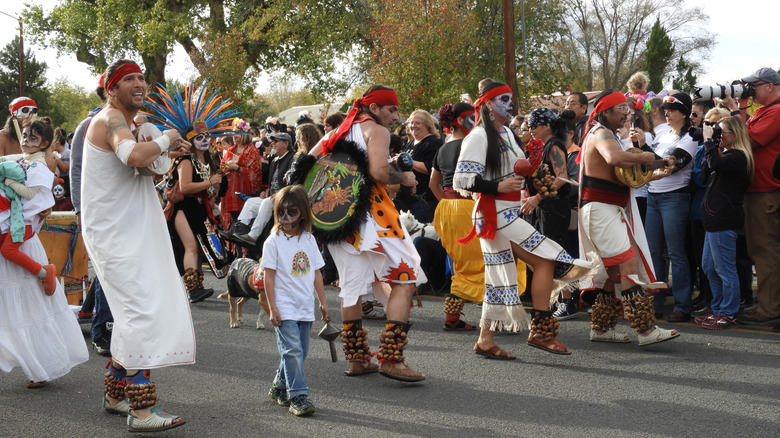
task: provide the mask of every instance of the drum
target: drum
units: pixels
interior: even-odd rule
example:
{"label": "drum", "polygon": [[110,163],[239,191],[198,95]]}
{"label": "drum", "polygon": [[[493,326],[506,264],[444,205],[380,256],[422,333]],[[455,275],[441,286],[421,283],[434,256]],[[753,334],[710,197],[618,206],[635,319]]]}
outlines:
{"label": "drum", "polygon": [[70,305],[80,305],[88,285],[88,257],[81,234],[78,228],[75,212],[52,212],[46,219],[38,235],[41,242],[46,251],[49,262],[55,265],[57,269],[59,281],[64,281],[66,298]]}

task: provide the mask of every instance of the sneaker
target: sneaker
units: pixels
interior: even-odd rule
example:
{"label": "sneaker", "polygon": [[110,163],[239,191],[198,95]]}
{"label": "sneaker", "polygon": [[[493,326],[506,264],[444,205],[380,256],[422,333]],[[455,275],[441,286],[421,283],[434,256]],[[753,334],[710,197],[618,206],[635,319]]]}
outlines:
{"label": "sneaker", "polygon": [[92,343],[96,351],[99,355],[107,357],[111,357],[110,344],[110,338],[103,337],[99,338]]}
{"label": "sneaker", "polygon": [[737,317],[737,321],[741,324],[747,325],[766,326],[772,326],[779,322],[780,322],[780,317],[772,318],[767,317],[759,313],[756,307],[751,312],[740,315]]}
{"label": "sneaker", "polygon": [[553,312],[552,316],[556,318],[560,321],[571,319],[577,317],[577,306],[572,300],[567,300],[571,302],[557,302],[556,305],[557,309]]}
{"label": "sneaker", "polygon": [[189,291],[189,299],[190,303],[197,303],[202,301],[212,296],[214,292],[214,290],[210,288],[206,289],[201,286]]}
{"label": "sneaker", "polygon": [[704,322],[709,320],[715,318],[714,314],[711,312],[707,315],[694,317],[694,323],[698,325],[703,325]]}
{"label": "sneaker", "polygon": [[738,328],[738,326],[736,318],[727,316],[712,316],[712,317],[702,322],[702,327],[709,330],[718,330],[731,329]]}
{"label": "sneaker", "polygon": [[280,406],[290,406],[290,401],[286,392],[288,391],[277,388],[275,384],[269,389],[268,396],[273,400]]}
{"label": "sneaker", "polygon": [[290,402],[289,412],[297,416],[304,416],[312,414],[315,412],[315,408],[312,402],[308,400],[308,396],[303,394],[294,397]]}
{"label": "sneaker", "polygon": [[691,314],[694,317],[700,317],[704,316],[704,317],[708,316],[712,314],[712,311],[709,306],[705,305],[705,306],[699,309],[694,310]]}
{"label": "sneaker", "polygon": [[253,247],[257,245],[256,239],[254,239],[248,234],[239,234],[235,236],[235,240],[237,240],[242,245],[248,247]]}

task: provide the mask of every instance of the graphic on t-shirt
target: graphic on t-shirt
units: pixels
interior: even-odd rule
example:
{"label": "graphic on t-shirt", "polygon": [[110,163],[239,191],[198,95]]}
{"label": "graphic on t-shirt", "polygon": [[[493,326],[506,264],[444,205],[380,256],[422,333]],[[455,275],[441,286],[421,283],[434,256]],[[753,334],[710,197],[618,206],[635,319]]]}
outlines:
{"label": "graphic on t-shirt", "polygon": [[299,251],[294,255],[293,266],[290,274],[294,277],[301,277],[305,276],[309,273],[310,269],[310,264],[309,260],[307,256],[304,251]]}

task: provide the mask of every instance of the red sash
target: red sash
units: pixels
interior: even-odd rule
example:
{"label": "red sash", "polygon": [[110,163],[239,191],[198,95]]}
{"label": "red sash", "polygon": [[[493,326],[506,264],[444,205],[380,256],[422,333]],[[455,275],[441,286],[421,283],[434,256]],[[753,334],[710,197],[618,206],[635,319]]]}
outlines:
{"label": "red sash", "polygon": [[476,225],[473,225],[471,230],[468,235],[457,240],[461,245],[466,245],[477,235],[482,238],[494,240],[497,229],[497,218],[496,201],[520,201],[522,198],[522,191],[515,192],[503,193],[498,195],[484,194],[479,194],[475,209],[476,212],[481,212],[484,220],[484,224],[479,234],[476,233]]}

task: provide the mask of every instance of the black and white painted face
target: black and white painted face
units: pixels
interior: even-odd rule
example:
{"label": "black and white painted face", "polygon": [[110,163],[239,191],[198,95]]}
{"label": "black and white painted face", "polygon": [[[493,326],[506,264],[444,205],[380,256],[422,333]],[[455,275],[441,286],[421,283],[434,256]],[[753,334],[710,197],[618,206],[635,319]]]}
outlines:
{"label": "black and white painted face", "polygon": [[24,119],[35,116],[38,112],[38,108],[34,106],[23,106],[14,111],[12,115],[18,119]]}
{"label": "black and white painted face", "polygon": [[287,231],[291,231],[297,228],[300,223],[300,210],[290,202],[284,202],[281,206],[279,213],[279,220],[282,226],[283,230]]}
{"label": "black and white painted face", "polygon": [[506,93],[501,95],[497,96],[494,102],[494,111],[499,115],[503,117],[508,120],[512,118],[512,113],[514,105],[512,101],[512,93]]}
{"label": "black and white painted face", "polygon": [[209,133],[203,133],[199,134],[192,139],[192,144],[195,148],[199,150],[204,151],[209,149]]}
{"label": "black and white painted face", "polygon": [[475,114],[472,113],[465,118],[464,118],[462,126],[465,130],[471,131],[473,128],[475,124]]}

